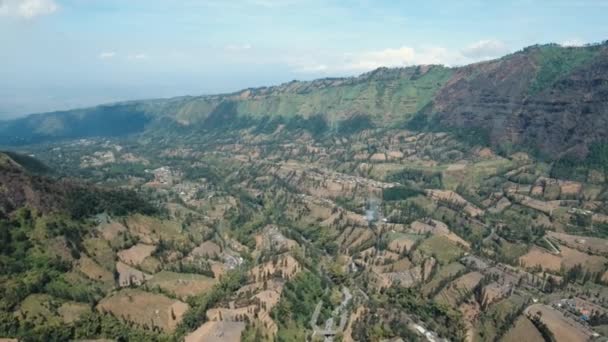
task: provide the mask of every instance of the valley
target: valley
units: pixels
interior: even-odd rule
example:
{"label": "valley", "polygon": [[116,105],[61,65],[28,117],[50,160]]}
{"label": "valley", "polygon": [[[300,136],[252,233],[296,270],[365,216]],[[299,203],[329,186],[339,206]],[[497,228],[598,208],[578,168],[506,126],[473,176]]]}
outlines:
{"label": "valley", "polygon": [[[31,341],[97,340],[162,341],[580,341],[605,339],[608,334],[608,202],[603,87],[606,83],[606,43],[582,48],[532,47],[497,60],[459,68],[432,66],[377,70],[355,78],[295,82],[223,95],[148,101],[39,115],[0,124],[0,142],[6,147],[0,156],[0,337]],[[582,110],[601,119],[589,119],[595,126],[563,119]],[[559,91],[570,95],[568,102],[555,95],[550,105],[541,99]],[[591,83],[596,84],[583,105],[578,97]],[[565,129],[570,133],[563,143],[554,143]],[[563,62],[557,71],[549,68],[556,58]],[[538,63],[540,72],[533,77],[530,69]],[[542,116],[553,123],[537,123]]]}
{"label": "valley", "polygon": [[[22,224],[32,230],[25,235],[48,257],[58,258],[67,272],[40,283],[2,308],[19,319],[18,329],[34,321],[44,327],[75,326],[77,337],[119,337],[120,332],[104,330],[105,320],[114,320],[132,334],[143,334],[152,339],[198,341],[382,340],[400,336],[406,340],[508,340],[514,334],[551,334],[559,341],[573,338],[556,327],[570,323],[569,333],[591,338],[603,333],[605,281],[608,277],[604,216],[608,214],[601,170],[590,170],[585,181],[551,178],[551,165],[524,153],[501,156],[489,148],[461,142],[449,133],[429,133],[395,129],[365,129],[353,134],[316,137],[305,130],[290,131],[279,125],[274,132],[258,133],[248,128],[224,133],[202,142],[195,135],[153,144],[145,135],[127,139],[95,139],[22,147],[19,152],[37,157],[51,169],[106,187],[132,189],[159,208],[157,213],[116,213],[92,211],[75,242],[58,236],[49,240],[37,240],[50,234],[50,214],[32,207],[9,215],[9,224]],[[88,332],[82,325],[88,320],[100,320],[101,327]],[[11,218],[30,214],[31,228]],[[1,283],[6,292],[14,279],[10,274]],[[68,317],[52,313],[79,309]],[[575,300],[567,307],[559,303]]]}

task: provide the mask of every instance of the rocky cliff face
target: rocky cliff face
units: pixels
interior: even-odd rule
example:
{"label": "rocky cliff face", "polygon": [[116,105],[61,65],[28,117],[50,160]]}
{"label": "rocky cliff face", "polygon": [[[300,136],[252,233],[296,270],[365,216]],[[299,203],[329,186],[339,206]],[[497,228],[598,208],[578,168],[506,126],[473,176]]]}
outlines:
{"label": "rocky cliff face", "polygon": [[[505,147],[509,145],[528,148],[554,158],[567,154],[583,156],[587,153],[590,143],[607,139],[605,128],[608,116],[608,47],[602,46],[569,49],[552,46],[530,48],[502,59],[461,67],[437,94],[429,114],[442,126],[465,129],[478,128],[487,134],[492,145]],[[560,53],[549,58],[544,55]]]}

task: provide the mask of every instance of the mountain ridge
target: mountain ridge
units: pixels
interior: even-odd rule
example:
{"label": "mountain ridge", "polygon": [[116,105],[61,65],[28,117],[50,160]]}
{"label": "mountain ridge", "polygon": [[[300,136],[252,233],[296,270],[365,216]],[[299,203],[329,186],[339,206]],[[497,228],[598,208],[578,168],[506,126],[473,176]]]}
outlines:
{"label": "mountain ridge", "polygon": [[468,130],[481,134],[487,144],[503,150],[530,150],[553,160],[567,155],[587,155],[590,145],[608,139],[597,124],[588,125],[591,120],[576,120],[581,114],[600,123],[607,121],[603,114],[608,111],[608,98],[605,94],[608,81],[608,45],[604,43],[580,47],[563,47],[556,44],[534,45],[500,58],[459,67],[447,67],[439,65],[413,66],[401,68],[379,68],[355,77],[326,78],[309,81],[290,81],[276,86],[249,88],[230,93],[124,102],[68,111],[37,114],[15,120],[0,122],[0,145],[32,144],[51,140],[103,136],[120,136],[167,128],[166,122],[197,130],[215,129],[219,122],[225,127],[227,121],[240,126],[255,125],[268,120],[283,122],[291,120],[322,120],[331,131],[355,118],[362,118],[375,127],[391,127],[407,125],[414,119],[421,128],[457,130],[466,135]]}

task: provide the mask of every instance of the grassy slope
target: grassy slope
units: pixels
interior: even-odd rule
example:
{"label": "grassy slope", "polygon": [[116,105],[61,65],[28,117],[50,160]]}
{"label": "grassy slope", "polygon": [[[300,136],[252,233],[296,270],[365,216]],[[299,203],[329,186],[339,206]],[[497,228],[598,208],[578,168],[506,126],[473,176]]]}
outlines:
{"label": "grassy slope", "polygon": [[215,96],[187,97],[168,101],[160,105],[146,104],[146,112],[173,117],[181,123],[194,124],[203,122],[222,102],[230,101],[235,104],[236,115],[258,118],[279,116],[288,118],[295,116],[309,117],[319,114],[323,115],[327,122],[331,125],[342,119],[358,114],[368,115],[375,121],[384,125],[397,123],[406,120],[429,103],[437,91],[452,75],[453,70],[440,66],[434,66],[424,73],[420,72],[420,68],[416,67],[401,69],[381,69],[355,78],[337,79],[330,85],[323,83],[332,81],[292,82],[275,87],[252,89],[237,93]]}
{"label": "grassy slope", "polygon": [[549,87],[560,78],[566,76],[574,69],[588,62],[597,55],[600,49],[595,47],[583,48],[564,48],[558,45],[549,44],[541,46],[534,50],[533,55],[539,68],[534,80],[531,85],[529,90],[531,94],[536,94]]}
{"label": "grassy slope", "polygon": [[377,121],[381,121],[385,123],[403,120],[415,113],[431,101],[435,93],[447,80],[451,76],[452,70],[441,67],[434,67],[418,78],[413,71],[409,77],[401,77],[377,79],[373,77],[357,82],[313,90],[308,93],[297,93],[287,92],[258,99],[249,99],[238,102],[238,110],[240,114],[259,116],[272,115],[292,116],[297,114],[306,117],[317,114],[324,114],[330,123],[353,114],[368,114]]}

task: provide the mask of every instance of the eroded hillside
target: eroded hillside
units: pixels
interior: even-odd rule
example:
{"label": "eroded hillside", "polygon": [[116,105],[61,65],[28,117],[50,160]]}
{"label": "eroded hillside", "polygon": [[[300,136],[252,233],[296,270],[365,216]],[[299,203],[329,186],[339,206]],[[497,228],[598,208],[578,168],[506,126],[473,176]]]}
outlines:
{"label": "eroded hillside", "polygon": [[557,175],[554,166],[521,152],[499,155],[495,149],[462,141],[452,133],[373,128],[355,129],[349,134],[315,134],[305,127],[289,129],[284,122],[270,128],[248,127],[217,132],[186,133],[178,137],[152,132],[129,138],[86,139],[23,147],[21,151],[41,159],[59,174],[86,178],[100,188],[125,188],[149,205],[122,211],[82,191],[80,203],[105,203],[107,207],[75,206],[76,211],[38,211],[33,202],[21,202],[1,220],[4,235],[2,290],[2,336],[36,340],[64,336],[69,339],[94,338],[205,341],[292,341],[315,340],[377,341],[398,338],[406,340],[508,341],[526,336],[572,341],[605,335],[608,287],[606,169],[591,167],[580,171],[575,178]]}

